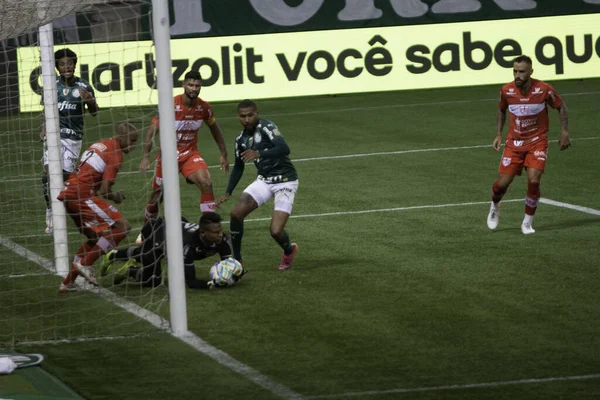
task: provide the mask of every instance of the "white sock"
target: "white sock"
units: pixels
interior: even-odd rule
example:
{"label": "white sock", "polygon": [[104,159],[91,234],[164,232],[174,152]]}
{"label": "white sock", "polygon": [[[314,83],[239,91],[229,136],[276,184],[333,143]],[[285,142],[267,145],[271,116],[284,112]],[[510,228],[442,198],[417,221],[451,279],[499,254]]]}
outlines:
{"label": "white sock", "polygon": [[532,215],[525,214],[524,218],[523,223],[524,224],[531,226],[533,219],[534,216]]}
{"label": "white sock", "polygon": [[499,207],[499,203],[500,202],[496,203],[492,201],[491,204],[491,208],[495,211],[497,211]]}

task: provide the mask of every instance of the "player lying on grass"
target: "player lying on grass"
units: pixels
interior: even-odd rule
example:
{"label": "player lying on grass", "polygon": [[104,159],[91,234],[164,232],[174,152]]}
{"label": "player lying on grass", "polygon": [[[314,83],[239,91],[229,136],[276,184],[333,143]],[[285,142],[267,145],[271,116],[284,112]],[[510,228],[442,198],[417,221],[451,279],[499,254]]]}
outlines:
{"label": "player lying on grass", "polygon": [[[166,247],[165,222],[163,218],[148,220],[142,229],[141,235],[143,240],[141,244],[123,249],[116,249],[107,254],[102,258],[101,269],[101,277],[115,272],[114,283],[118,284],[128,278],[133,278],[144,286],[154,287],[160,285],[162,280],[162,272],[161,261],[166,255]],[[198,224],[190,223],[184,218],[181,224],[182,232],[185,282],[189,288],[198,289],[208,289],[221,286],[217,280],[202,280],[196,278],[195,261],[204,259],[218,253],[222,261],[232,256],[230,240],[223,232],[220,215],[213,213],[208,213],[201,216]],[[237,282],[246,272],[242,267],[234,272],[232,279]],[[121,267],[117,268],[113,265],[114,261],[127,261]]]}

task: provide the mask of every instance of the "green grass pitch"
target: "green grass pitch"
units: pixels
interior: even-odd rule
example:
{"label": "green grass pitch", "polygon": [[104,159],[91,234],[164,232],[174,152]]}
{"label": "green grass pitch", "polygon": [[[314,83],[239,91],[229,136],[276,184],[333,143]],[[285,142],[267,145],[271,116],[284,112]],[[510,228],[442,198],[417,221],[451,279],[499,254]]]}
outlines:
{"label": "green grass pitch", "polygon": [[[121,308],[107,296],[86,292],[58,295],[58,278],[18,253],[24,249],[45,260],[52,259],[52,239],[44,234],[44,207],[40,185],[42,148],[38,140],[39,115],[0,120],[0,347],[45,354],[44,367],[87,399],[168,399],[172,398],[267,399],[283,398],[432,399],[590,399],[600,397],[600,292],[598,286],[600,259],[600,133],[596,111],[600,102],[600,80],[551,82],[568,104],[573,145],[565,152],[558,152],[559,119],[552,109],[549,158],[541,186],[542,196],[559,204],[540,204],[534,223],[537,233],[525,237],[520,232],[527,178],[517,178],[506,195],[497,232],[488,231],[485,222],[500,155],[492,150],[498,87],[494,86],[258,101],[261,115],[276,122],[290,146],[301,181],[288,231],[301,248],[292,270],[277,271],[281,251],[268,234],[272,202],[251,214],[244,230],[244,262],[249,272],[239,285],[227,291],[187,291],[189,329],[198,337],[232,357],[232,365],[223,354],[210,357]],[[128,198],[119,208],[137,230],[141,227],[152,174],[136,172],[142,151],[138,148],[128,156],[115,188],[124,190]],[[103,109],[96,120],[88,116],[85,144],[110,135],[112,122],[127,118],[146,133],[153,109]],[[131,283],[107,290],[167,320],[170,314],[165,288],[143,291]],[[240,128],[234,104],[213,104],[233,161],[232,144]],[[180,180],[182,215],[198,219],[199,190]],[[218,150],[204,126],[199,141],[200,150],[210,166],[218,165]],[[231,200],[219,211],[226,219],[236,197],[255,176],[255,167],[249,165]],[[216,195],[222,194],[228,180],[218,168],[210,168]],[[71,254],[82,240],[69,221]],[[199,276],[207,276],[212,259],[197,263]],[[200,93],[210,102],[210,87]]]}

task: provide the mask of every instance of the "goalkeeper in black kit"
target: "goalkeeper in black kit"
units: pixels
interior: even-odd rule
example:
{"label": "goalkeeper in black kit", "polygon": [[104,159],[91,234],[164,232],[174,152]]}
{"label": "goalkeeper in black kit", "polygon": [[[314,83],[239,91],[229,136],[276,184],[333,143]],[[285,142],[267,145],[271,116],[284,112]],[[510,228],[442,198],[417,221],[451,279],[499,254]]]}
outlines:
{"label": "goalkeeper in black kit", "polygon": [[[103,256],[101,263],[101,276],[105,276],[111,273],[115,272],[114,283],[118,284],[128,278],[133,278],[144,286],[152,287],[160,285],[162,280],[162,270],[161,261],[166,255],[166,249],[165,222],[163,218],[149,220],[143,227],[141,233],[143,241],[138,245],[122,249],[116,249]],[[197,279],[194,262],[218,254],[222,260],[232,257],[232,250],[230,240],[223,232],[220,216],[214,212],[202,215],[198,224],[190,223],[182,217],[182,233],[185,282],[189,288],[198,289],[209,289],[220,286],[215,280],[207,280]],[[243,269],[232,277],[234,281],[238,280],[247,272]],[[126,261],[126,263],[116,269],[113,264],[116,261]]]}

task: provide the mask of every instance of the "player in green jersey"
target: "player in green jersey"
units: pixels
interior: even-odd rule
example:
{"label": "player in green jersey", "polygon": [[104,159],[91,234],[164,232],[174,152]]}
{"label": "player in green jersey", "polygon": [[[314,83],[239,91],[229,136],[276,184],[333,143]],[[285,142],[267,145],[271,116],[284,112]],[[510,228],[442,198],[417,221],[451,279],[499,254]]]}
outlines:
{"label": "player in green jersey", "polygon": [[268,120],[259,118],[257,105],[252,100],[243,100],[237,107],[239,121],[244,128],[235,141],[235,162],[225,194],[217,202],[217,206],[228,200],[243,174],[245,163],[253,161],[257,169],[257,179],[245,189],[231,212],[230,229],[234,257],[242,263],[241,247],[244,225],[244,219],[257,208],[274,197],[274,211],[271,221],[270,232],[273,239],[284,249],[279,269],[284,270],[291,268],[298,249],[297,244],[291,242],[285,228],[287,222],[291,213],[295,195],[298,188],[298,178],[296,170],[289,158],[290,149],[276,125]]}
{"label": "player in green jersey", "polygon": [[[59,74],[57,78],[57,101],[59,113],[59,124],[61,143],[61,160],[63,171],[63,180],[66,181],[77,165],[82,145],[84,122],[85,106],[92,116],[96,116],[98,109],[93,89],[88,82],[74,75],[77,62],[77,54],[70,49],[64,48],[55,52],[55,66]],[[46,131],[44,122],[40,138],[44,143],[44,156],[43,160],[44,170],[42,181],[43,191],[46,203],[46,233],[52,233],[52,221],[50,193],[48,179],[48,152],[46,140]]]}

